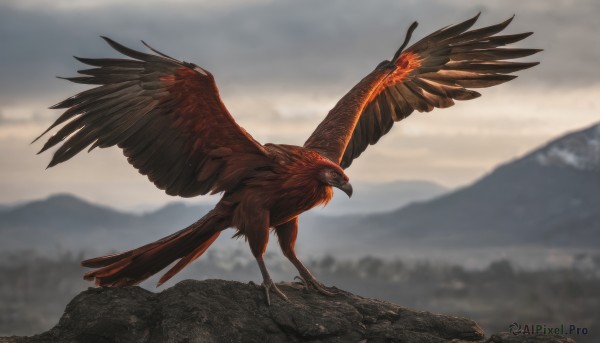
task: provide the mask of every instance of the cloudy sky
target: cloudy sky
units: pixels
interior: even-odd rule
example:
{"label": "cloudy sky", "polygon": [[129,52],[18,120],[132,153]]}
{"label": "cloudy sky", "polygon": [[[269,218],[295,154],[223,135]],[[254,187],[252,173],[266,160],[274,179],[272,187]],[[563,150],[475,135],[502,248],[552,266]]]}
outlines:
{"label": "cloudy sky", "polygon": [[236,119],[259,141],[301,144],[338,99],[381,61],[391,57],[403,39],[406,28],[415,19],[421,24],[413,36],[417,39],[440,27],[467,19],[480,11],[484,12],[477,26],[493,24],[517,14],[507,33],[534,31],[534,35],[519,45],[546,50],[530,59],[542,61],[540,66],[519,73],[519,79],[492,89],[483,89],[481,98],[427,114],[415,114],[399,124],[375,146],[368,149],[347,172],[352,180],[379,182],[395,180],[425,179],[452,187],[468,184],[500,164],[516,157],[565,132],[599,122],[600,92],[600,44],[599,1],[593,0],[461,1],[425,0],[363,1],[275,1],[261,0],[200,1],[39,0],[3,0],[0,7],[0,204],[43,197],[56,192],[71,192],[93,201],[132,208],[140,204],[157,204],[174,199],[164,195],[128,165],[118,149],[95,150],[49,170],[44,170],[51,154],[35,155],[42,143],[28,143],[61,113],[47,107],[85,88],[56,79],[57,75],[70,76],[83,67],[70,56],[95,57],[117,56],[98,36],[104,35],[141,50],[141,39],[172,56],[201,65],[215,74],[224,101]]}

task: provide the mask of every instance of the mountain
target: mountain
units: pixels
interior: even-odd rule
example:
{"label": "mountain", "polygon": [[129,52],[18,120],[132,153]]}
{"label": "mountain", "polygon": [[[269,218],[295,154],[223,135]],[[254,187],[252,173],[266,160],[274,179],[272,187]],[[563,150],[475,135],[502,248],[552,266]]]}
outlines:
{"label": "mountain", "polygon": [[[573,248],[597,248],[600,244],[600,123],[590,128],[565,135],[520,158],[502,165],[472,185],[450,193],[443,193],[444,189],[432,183],[406,181],[376,185],[356,183],[356,196],[349,201],[338,194],[330,205],[332,210],[315,209],[300,217],[300,232],[297,245],[299,254],[312,257],[321,254],[378,255],[395,256],[399,250],[417,252],[428,256],[441,248],[458,250],[477,247],[489,255],[493,247],[530,246]],[[14,206],[0,212],[0,250],[34,249],[38,251],[85,250],[91,254],[128,249],[153,241],[187,226],[206,213],[213,205],[188,205],[175,202],[153,212],[137,215],[95,205],[69,195],[57,195],[44,200]],[[215,244],[214,250],[245,246],[244,240],[230,240],[226,232]],[[278,249],[275,242],[268,249]],[[386,206],[398,206],[395,211]]]}
{"label": "mountain", "polygon": [[523,159],[534,161],[543,166],[551,166],[569,168],[577,170],[595,172],[600,172],[600,124],[596,124],[589,128],[566,135],[562,138],[549,143],[544,147],[529,154]]}
{"label": "mountain", "polygon": [[[128,249],[159,238],[183,228],[200,218],[214,206],[209,204],[195,205],[187,205],[183,203],[171,203],[157,210],[141,214],[129,213],[91,203],[69,194],[58,194],[45,199],[20,204],[10,205],[0,208],[0,233],[4,237],[0,242],[0,250],[33,249],[37,251],[70,250],[93,250],[104,254],[106,247],[117,250]],[[345,203],[345,195],[335,197],[332,211],[316,210],[304,220],[313,226],[328,220],[322,215],[329,215],[368,212],[373,209],[390,210],[412,201],[432,198],[444,192],[444,188],[433,183],[421,181],[399,181],[385,184],[367,184],[357,183],[357,195],[352,199],[357,201]],[[225,247],[242,244],[221,240],[215,245]],[[378,201],[385,202],[385,207],[378,207]]]}
{"label": "mountain", "polygon": [[[412,204],[390,213],[357,217],[351,226],[334,228],[329,233],[330,237],[348,236],[361,245],[377,247],[379,251],[395,251],[399,246],[457,247],[540,246],[596,248],[600,245],[600,123],[589,128],[560,137],[518,159],[502,165],[472,185],[426,202]],[[347,245],[346,249],[352,249],[352,245]]]}
{"label": "mountain", "polygon": [[81,228],[93,229],[102,228],[111,228],[126,225],[130,225],[136,218],[136,216],[124,213],[105,207],[93,204],[71,195],[65,194],[57,194],[43,200],[34,201],[13,207],[4,211],[0,217],[0,231],[11,229],[25,229],[35,227],[43,228],[45,230],[81,230]]}
{"label": "mountain", "polygon": [[131,214],[88,202],[72,195],[58,194],[47,198],[9,207],[0,212],[0,251],[34,250],[38,253],[53,253],[57,251],[88,251],[92,254],[97,253],[105,253],[108,249],[119,250],[128,249],[159,238],[187,226],[205,214],[210,208],[203,205],[190,206],[180,203],[172,203],[156,211],[141,215]]}

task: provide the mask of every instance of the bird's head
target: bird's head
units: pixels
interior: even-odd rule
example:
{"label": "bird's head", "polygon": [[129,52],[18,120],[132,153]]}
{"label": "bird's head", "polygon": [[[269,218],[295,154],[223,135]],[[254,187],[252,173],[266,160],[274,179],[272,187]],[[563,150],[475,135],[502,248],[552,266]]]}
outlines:
{"label": "bird's head", "polygon": [[339,166],[332,163],[328,163],[323,166],[319,171],[318,177],[320,181],[330,186],[338,188],[344,192],[351,198],[353,191],[352,186],[349,182],[349,178],[345,174]]}

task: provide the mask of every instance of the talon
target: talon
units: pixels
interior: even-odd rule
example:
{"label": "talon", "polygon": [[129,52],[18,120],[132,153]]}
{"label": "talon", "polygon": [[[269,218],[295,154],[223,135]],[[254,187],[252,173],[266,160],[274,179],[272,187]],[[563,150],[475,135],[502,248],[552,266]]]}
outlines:
{"label": "talon", "polygon": [[305,287],[308,288],[308,284],[307,284],[306,280],[299,276],[295,276],[293,280],[299,280],[298,284],[299,283],[301,284]]}
{"label": "talon", "polygon": [[266,298],[267,302],[268,307],[271,304],[270,299],[270,291],[272,291],[277,295],[283,300],[287,302],[289,302],[289,300],[287,296],[281,291],[278,288],[273,282],[273,281],[269,279],[270,280],[265,280],[262,285],[265,291]]}
{"label": "talon", "polygon": [[304,280],[307,289],[309,288],[308,285],[309,284],[313,287],[320,293],[327,296],[335,296],[337,292],[335,292],[323,285],[319,282],[313,277],[307,277],[303,278],[299,277],[300,279]]}
{"label": "talon", "polygon": [[302,291],[305,293],[309,293],[310,289],[309,288],[308,282],[303,278],[299,276],[295,276],[294,279],[295,280],[299,280],[298,284],[302,285]]}
{"label": "talon", "polygon": [[269,288],[271,288],[263,283],[263,289],[264,287],[266,298],[267,304],[269,307],[271,303],[270,301]]}

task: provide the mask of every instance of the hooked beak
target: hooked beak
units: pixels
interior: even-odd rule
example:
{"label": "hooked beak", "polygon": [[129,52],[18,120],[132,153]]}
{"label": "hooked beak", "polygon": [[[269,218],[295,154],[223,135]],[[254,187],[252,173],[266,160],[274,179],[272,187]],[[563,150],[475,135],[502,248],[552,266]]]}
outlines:
{"label": "hooked beak", "polygon": [[338,188],[348,195],[349,198],[351,198],[353,191],[352,185],[348,182],[345,183],[335,187],[337,187]]}

